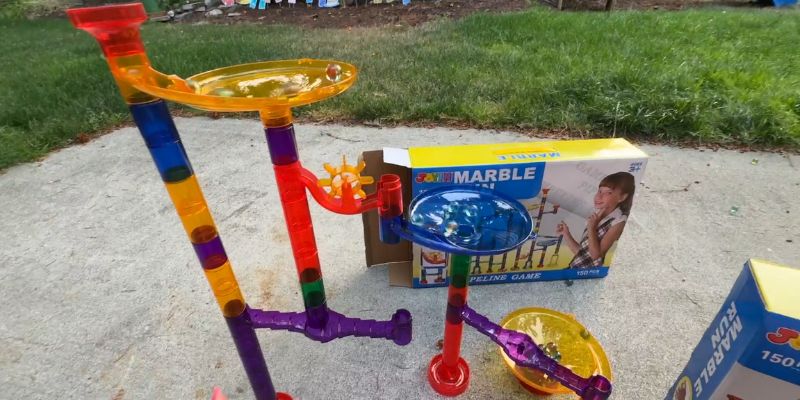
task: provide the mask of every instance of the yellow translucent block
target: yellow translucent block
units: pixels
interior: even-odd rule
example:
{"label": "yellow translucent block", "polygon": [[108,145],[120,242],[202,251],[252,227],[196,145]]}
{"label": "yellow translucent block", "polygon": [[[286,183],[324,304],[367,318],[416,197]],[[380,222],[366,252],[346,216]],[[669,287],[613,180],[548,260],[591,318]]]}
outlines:
{"label": "yellow translucent block", "polygon": [[229,317],[235,317],[241,314],[245,309],[245,302],[237,281],[235,276],[232,270],[230,262],[228,262],[217,268],[208,270],[204,270],[205,275],[221,309],[224,316]]}
{"label": "yellow translucent block", "polygon": [[177,212],[184,226],[186,233],[190,237],[195,229],[202,226],[214,226],[214,222],[206,203],[196,177],[193,175],[183,181],[172,183],[166,183],[165,185]]}

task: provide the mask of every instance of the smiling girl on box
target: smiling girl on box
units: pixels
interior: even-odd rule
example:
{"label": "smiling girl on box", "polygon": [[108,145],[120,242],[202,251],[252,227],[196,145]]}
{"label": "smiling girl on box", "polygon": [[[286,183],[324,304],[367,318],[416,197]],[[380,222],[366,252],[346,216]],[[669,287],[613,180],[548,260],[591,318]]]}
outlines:
{"label": "smiling girl on box", "polygon": [[586,227],[580,242],[576,241],[572,235],[567,224],[563,220],[558,224],[556,233],[563,236],[566,244],[575,255],[569,265],[570,268],[583,268],[598,267],[603,265],[606,253],[619,238],[623,230],[632,205],[633,196],[635,191],[634,177],[628,172],[618,172],[604,177],[598,186],[598,190],[594,197],[594,206],[595,210],[587,219]]}

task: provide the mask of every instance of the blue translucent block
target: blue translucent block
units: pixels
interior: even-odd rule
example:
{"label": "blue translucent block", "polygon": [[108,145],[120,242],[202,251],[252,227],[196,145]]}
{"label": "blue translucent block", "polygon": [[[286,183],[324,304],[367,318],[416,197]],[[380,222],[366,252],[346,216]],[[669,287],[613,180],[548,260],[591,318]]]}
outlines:
{"label": "blue translucent block", "polygon": [[184,180],[194,173],[185,151],[166,104],[162,99],[149,103],[129,105],[130,110],[163,180],[167,182],[176,182]]}
{"label": "blue translucent block", "polygon": [[390,218],[379,217],[379,237],[382,242],[388,244],[396,244],[400,242],[401,237],[397,233],[392,230],[392,225],[401,225],[402,216],[398,216]]}
{"label": "blue translucent block", "polygon": [[166,104],[163,100],[157,100],[152,102],[140,104],[131,104],[129,108],[138,127],[148,147],[158,146],[165,143],[175,142],[180,140],[180,138]]}
{"label": "blue translucent block", "polygon": [[153,147],[149,148],[152,157],[164,182],[180,182],[190,177],[194,173],[181,142],[179,141],[163,145],[159,147]]}

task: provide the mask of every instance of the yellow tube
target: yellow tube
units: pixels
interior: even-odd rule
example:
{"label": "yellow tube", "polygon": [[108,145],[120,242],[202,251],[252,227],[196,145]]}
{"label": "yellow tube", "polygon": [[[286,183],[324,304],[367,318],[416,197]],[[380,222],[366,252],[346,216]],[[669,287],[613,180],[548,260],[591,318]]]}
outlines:
{"label": "yellow tube", "polygon": [[224,316],[229,317],[235,317],[241,314],[245,308],[245,302],[231,267],[230,262],[227,262],[218,268],[207,270],[203,270]]}
{"label": "yellow tube", "polygon": [[215,226],[212,218],[195,175],[193,175],[183,181],[171,183],[165,183],[165,185],[188,236],[192,238],[192,232],[197,228],[204,226]]}

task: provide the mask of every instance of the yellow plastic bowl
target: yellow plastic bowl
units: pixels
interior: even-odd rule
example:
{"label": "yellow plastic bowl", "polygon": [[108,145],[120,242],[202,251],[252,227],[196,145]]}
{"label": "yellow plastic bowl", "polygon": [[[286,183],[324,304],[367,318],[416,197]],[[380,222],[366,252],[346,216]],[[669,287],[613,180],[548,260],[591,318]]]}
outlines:
{"label": "yellow plastic bowl", "polygon": [[[593,337],[589,331],[572,316],[548,309],[531,307],[517,310],[504,317],[500,324],[503,328],[517,331],[527,334],[539,345],[544,345],[551,342],[555,343],[561,356],[560,364],[568,367],[577,374],[585,378],[600,374],[612,381],[612,373],[609,361],[600,343]],[[543,373],[534,369],[519,367],[500,349],[500,353],[511,371],[525,388],[537,394],[555,394],[572,393],[572,391],[554,380],[550,379]]]}
{"label": "yellow plastic bowl", "polygon": [[284,109],[309,104],[338,94],[349,88],[355,81],[357,74],[357,68],[350,64],[332,60],[298,59],[294,60],[270,61],[225,67],[201,73],[183,80],[174,76],[168,76],[151,69],[143,71],[128,68],[124,77],[136,88],[153,96],[210,111],[261,111],[267,109]]}

